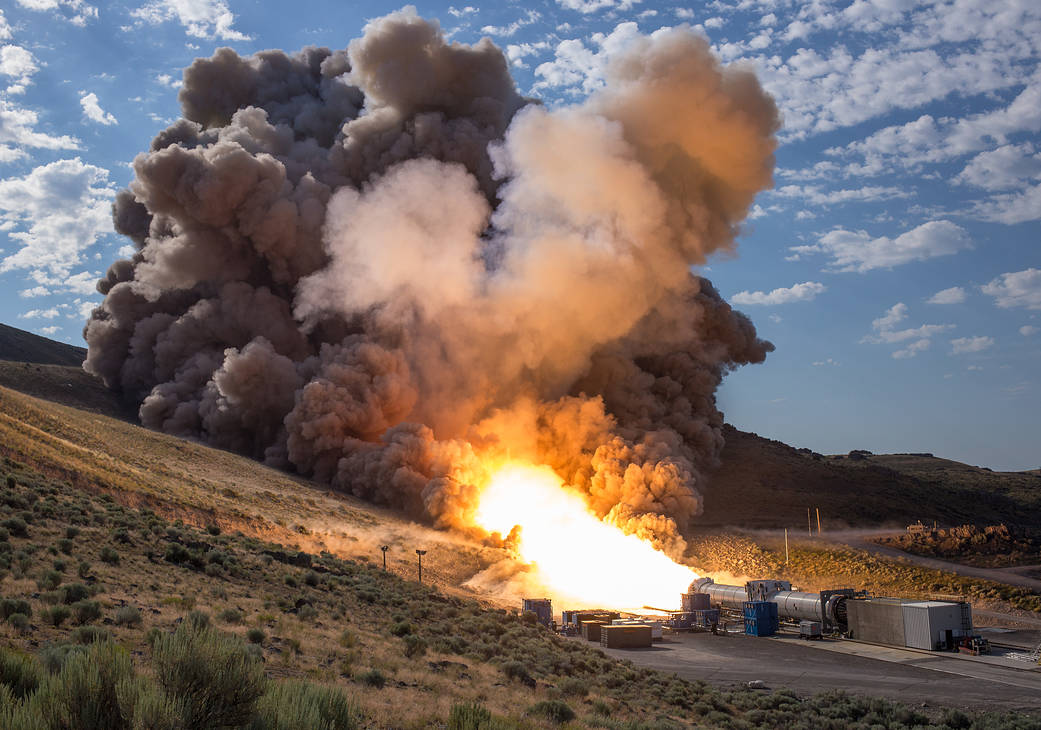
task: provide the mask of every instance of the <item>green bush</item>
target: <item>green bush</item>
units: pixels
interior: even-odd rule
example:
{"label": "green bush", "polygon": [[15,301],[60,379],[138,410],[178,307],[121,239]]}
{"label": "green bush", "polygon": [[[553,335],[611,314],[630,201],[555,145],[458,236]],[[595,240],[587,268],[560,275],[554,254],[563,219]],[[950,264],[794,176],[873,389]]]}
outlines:
{"label": "green bush", "polygon": [[402,637],[412,633],[413,632],[413,628],[409,622],[399,622],[392,625],[390,632],[391,634],[398,637]]}
{"label": "green bush", "polygon": [[12,615],[21,614],[27,617],[32,617],[32,611],[31,606],[28,601],[23,599],[5,598],[0,601],[0,618],[7,621]]}
{"label": "green bush", "polygon": [[183,722],[184,708],[183,703],[174,698],[150,681],[140,677],[136,677],[118,684],[117,695],[123,716],[128,726],[136,730],[186,730]]}
{"label": "green bush", "polygon": [[75,644],[66,644],[51,645],[45,646],[38,655],[39,660],[44,670],[49,674],[56,674],[60,671],[68,657],[73,653],[86,651],[83,647]]}
{"label": "green bush", "polygon": [[451,708],[446,730],[484,730],[491,724],[492,716],[488,710],[478,703],[468,703],[464,704],[454,704]]}
{"label": "green bush", "polygon": [[110,546],[104,546],[101,550],[99,556],[101,560],[107,564],[114,565],[118,565],[120,561],[119,552]]}
{"label": "green bush", "polygon": [[297,616],[301,621],[310,622],[315,621],[318,615],[318,611],[314,607],[309,604],[303,604],[297,611]]}
{"label": "green bush", "polygon": [[237,727],[250,721],[256,704],[264,689],[263,665],[252,658],[241,640],[207,626],[202,627],[185,620],[173,634],[160,634],[153,643],[153,664],[158,683],[170,696],[179,698],[184,706],[184,725],[189,728]]}
{"label": "green bush", "polygon": [[559,700],[545,700],[537,703],[530,707],[528,712],[530,714],[544,717],[556,723],[563,723],[574,719],[575,715],[574,711],[565,703]]}
{"label": "green bush", "polygon": [[8,542],[10,537],[10,533],[6,528],[0,527],[0,542]]}
{"label": "green bush", "polygon": [[100,642],[104,642],[111,639],[111,635],[109,631],[103,627],[90,625],[92,626],[80,626],[75,629],[70,636],[71,640],[82,645],[89,645]]}
{"label": "green bush", "polygon": [[86,652],[69,654],[59,673],[46,679],[29,703],[29,708],[50,728],[74,728],[78,730],[133,730],[123,717],[116,689],[122,683],[132,679],[133,673],[130,658],[126,650],[109,641],[94,643]]}
{"label": "green bush", "polygon": [[242,622],[243,616],[241,612],[233,608],[226,608],[218,613],[217,617],[221,622],[229,624],[238,624]]}
{"label": "green bush", "polygon": [[16,698],[23,699],[35,692],[43,678],[41,667],[32,657],[13,650],[0,647],[0,685],[6,686]]}
{"label": "green bush", "polygon": [[352,730],[361,727],[361,716],[353,700],[341,689],[318,684],[295,681],[270,683],[268,689],[258,702],[256,715],[249,730],[294,730],[306,728],[310,730]]}
{"label": "green bush", "polygon": [[246,637],[249,642],[255,644],[261,644],[266,638],[266,634],[261,628],[255,627],[249,629],[246,634]]}
{"label": "green bush", "polygon": [[386,682],[386,677],[377,668],[372,668],[358,676],[358,680],[365,685],[376,688],[381,688],[385,686]]}
{"label": "green bush", "polygon": [[534,679],[530,674],[526,666],[521,661],[512,660],[503,664],[502,670],[506,677],[512,680],[519,681],[528,686],[534,687],[536,683]]}
{"label": "green bush", "polygon": [[69,526],[66,528],[65,537],[66,539],[73,540],[80,535],[80,531],[79,527],[74,526]]}
{"label": "green bush", "polygon": [[576,677],[569,677],[560,682],[559,689],[565,696],[582,698],[589,694],[589,685],[586,680]]}
{"label": "green bush", "polygon": [[72,604],[87,599],[90,594],[89,590],[86,585],[77,583],[75,584],[68,584],[61,587],[62,597],[62,602],[66,604]]}
{"label": "green bush", "polygon": [[12,628],[21,633],[28,633],[31,627],[29,616],[19,613],[14,613],[8,619],[8,623]]}
{"label": "green bush", "polygon": [[408,635],[404,637],[404,647],[403,652],[406,657],[411,658],[417,656],[423,656],[427,650],[427,643],[423,638],[413,635]]}
{"label": "green bush", "polygon": [[121,626],[138,627],[142,622],[142,616],[141,612],[137,607],[131,606],[123,606],[116,610],[114,621],[117,625]]}
{"label": "green bush", "polygon": [[96,621],[100,619],[102,614],[99,602],[94,600],[81,600],[72,604],[71,608],[75,616],[76,621],[81,625]]}
{"label": "green bush", "polygon": [[6,529],[12,536],[25,538],[28,537],[28,526],[25,520],[20,517],[11,517],[0,522],[0,526]]}
{"label": "green bush", "polygon": [[40,574],[37,579],[37,585],[40,590],[46,591],[55,589],[61,584],[62,580],[61,573],[55,570],[49,570]]}
{"label": "green bush", "polygon": [[74,543],[71,539],[64,538],[57,541],[57,546],[59,550],[63,553],[70,556],[73,550]]}

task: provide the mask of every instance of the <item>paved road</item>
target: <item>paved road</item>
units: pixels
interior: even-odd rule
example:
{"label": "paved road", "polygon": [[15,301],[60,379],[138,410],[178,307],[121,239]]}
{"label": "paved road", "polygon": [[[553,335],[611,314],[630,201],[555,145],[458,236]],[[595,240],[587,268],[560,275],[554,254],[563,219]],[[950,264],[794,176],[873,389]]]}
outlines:
{"label": "paved road", "polygon": [[869,538],[874,535],[852,532],[824,534],[824,538],[875,554],[893,558],[900,558],[920,566],[950,572],[958,575],[982,578],[1009,585],[1024,587],[1041,594],[1041,579],[1021,575],[1009,569],[979,568],[916,555],[872,542]]}
{"label": "paved road", "polygon": [[734,687],[752,680],[761,680],[772,688],[788,688],[805,695],[831,690],[841,690],[861,696],[880,696],[915,705],[952,706],[973,710],[1018,710],[1041,713],[1041,671],[1020,670],[962,660],[944,654],[926,654],[846,642],[828,642],[836,645],[827,649],[796,640],[755,639],[741,635],[715,636],[700,633],[673,635],[648,650],[604,650],[612,656],[629,660],[638,665],[675,673],[686,679],[702,680],[719,687]]}

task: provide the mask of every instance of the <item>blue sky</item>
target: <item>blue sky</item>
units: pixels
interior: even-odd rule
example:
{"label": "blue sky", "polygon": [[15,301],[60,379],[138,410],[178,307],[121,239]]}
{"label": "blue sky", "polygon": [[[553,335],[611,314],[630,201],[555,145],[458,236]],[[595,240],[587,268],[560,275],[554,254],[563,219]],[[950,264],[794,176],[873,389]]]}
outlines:
{"label": "blue sky", "polygon": [[[438,19],[451,39],[470,44],[487,35],[506,51],[519,88],[551,105],[579,100],[602,83],[603,64],[636,36],[686,22],[705,33],[724,62],[752,65],[784,116],[774,189],[760,195],[733,256],[715,258],[704,273],[778,346],[766,363],[732,373],[719,394],[721,407],[735,426],[827,454],[861,448],[879,452],[923,451],[1003,470],[1041,467],[1041,8],[1036,0],[917,2],[901,0],[728,0],[680,5],[628,0],[548,0],[484,5],[417,3],[419,14]],[[135,0],[102,4],[78,0],[11,0],[0,18],[0,321],[80,345],[82,324],[99,297],[93,284],[127,244],[111,231],[110,200],[131,178],[130,161],[178,114],[177,91],[183,67],[225,45],[245,54],[267,48],[346,47],[368,20],[401,7],[377,2],[258,3],[241,0]]]}

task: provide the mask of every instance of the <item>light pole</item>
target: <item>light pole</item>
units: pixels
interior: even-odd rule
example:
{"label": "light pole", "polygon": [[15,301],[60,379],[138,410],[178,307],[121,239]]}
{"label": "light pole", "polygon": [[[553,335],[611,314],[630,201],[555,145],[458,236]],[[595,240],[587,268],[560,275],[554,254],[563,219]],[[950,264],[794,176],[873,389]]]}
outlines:
{"label": "light pole", "polygon": [[389,548],[386,544],[380,547],[383,555],[383,569],[385,572],[387,568],[386,565],[386,554]]}
{"label": "light pole", "polygon": [[422,583],[422,556],[426,554],[427,550],[416,549],[416,553],[418,557],[418,568],[419,582]]}

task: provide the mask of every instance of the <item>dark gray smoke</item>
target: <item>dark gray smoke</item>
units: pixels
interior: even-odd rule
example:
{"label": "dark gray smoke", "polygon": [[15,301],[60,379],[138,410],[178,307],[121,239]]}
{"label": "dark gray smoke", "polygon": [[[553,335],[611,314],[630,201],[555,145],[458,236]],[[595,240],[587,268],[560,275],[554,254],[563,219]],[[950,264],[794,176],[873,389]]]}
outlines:
{"label": "dark gray smoke", "polygon": [[87,370],[138,403],[144,425],[241,452],[445,526],[467,527],[489,465],[508,457],[549,464],[604,518],[680,551],[677,528],[701,510],[700,481],[723,447],[714,391],[730,368],[762,360],[773,347],[703,279],[689,272],[715,251],[729,249],[756,193],[771,184],[777,111],[749,71],[721,68],[702,37],[683,27],[640,39],[610,66],[606,88],[578,106],[550,111],[518,95],[501,51],[486,39],[473,46],[445,42],[438,25],[405,10],[371,22],[346,51],[308,48],[293,56],[270,50],[245,59],[226,48],[186,69],[180,98],[184,115],[134,161],[135,180],[114,202],[115,225],[138,249],[130,261],[116,261],[98,286],[105,299],[86,325]]}

